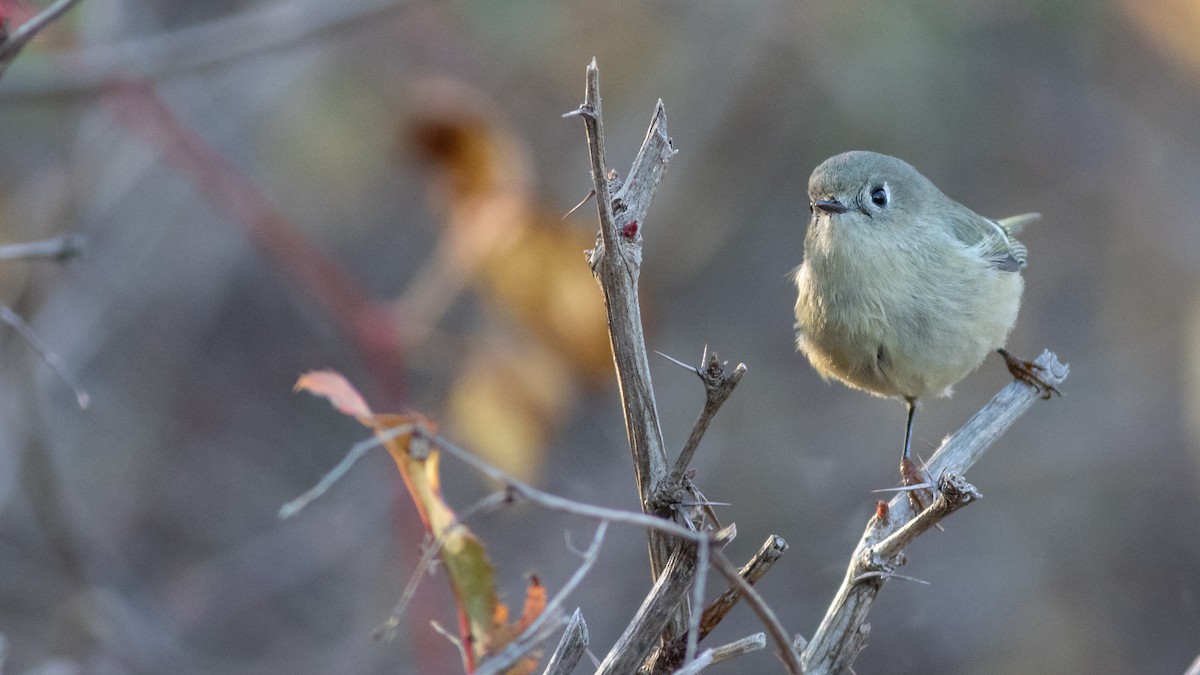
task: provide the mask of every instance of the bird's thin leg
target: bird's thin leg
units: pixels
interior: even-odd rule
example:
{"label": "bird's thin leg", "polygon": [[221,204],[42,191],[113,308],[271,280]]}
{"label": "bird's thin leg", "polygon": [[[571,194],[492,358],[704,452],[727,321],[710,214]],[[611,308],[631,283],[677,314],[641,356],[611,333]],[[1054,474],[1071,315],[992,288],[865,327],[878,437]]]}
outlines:
{"label": "bird's thin leg", "polygon": [[[902,458],[900,464],[901,481],[903,486],[928,485],[929,481],[924,471],[913,462],[910,456],[913,422],[917,401],[914,397],[905,399],[908,408],[905,438]],[[909,492],[909,498],[918,513],[931,503],[933,497],[932,492],[927,489],[916,489]]]}
{"label": "bird's thin leg", "polygon": [[912,461],[910,456],[913,421],[917,402],[916,398],[905,398],[908,409],[905,437],[902,457],[900,463],[900,470],[902,478],[902,485],[911,486],[927,482],[923,471]]}
{"label": "bird's thin leg", "polygon": [[910,459],[910,450],[914,415],[916,407],[916,398],[906,398],[907,410],[907,419],[905,436],[902,457],[902,461]]}

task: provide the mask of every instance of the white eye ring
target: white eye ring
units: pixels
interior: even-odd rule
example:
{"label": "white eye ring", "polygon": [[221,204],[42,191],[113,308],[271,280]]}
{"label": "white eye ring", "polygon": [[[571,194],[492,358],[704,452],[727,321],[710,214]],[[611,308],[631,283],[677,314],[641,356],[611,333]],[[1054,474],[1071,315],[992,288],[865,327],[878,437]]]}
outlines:
{"label": "white eye ring", "polygon": [[870,194],[871,202],[876,206],[881,208],[887,206],[890,202],[890,190],[888,185],[885,181],[881,186],[877,186],[873,188]]}

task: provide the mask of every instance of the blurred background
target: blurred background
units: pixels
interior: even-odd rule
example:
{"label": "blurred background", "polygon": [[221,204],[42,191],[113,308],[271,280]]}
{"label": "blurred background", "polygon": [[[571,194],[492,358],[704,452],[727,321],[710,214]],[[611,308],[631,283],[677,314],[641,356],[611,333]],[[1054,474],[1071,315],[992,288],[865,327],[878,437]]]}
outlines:
{"label": "blurred background", "polygon": [[[968,475],[986,497],[913,545],[904,573],[932,583],[889,583],[870,614],[871,635],[856,672],[1071,673],[1181,673],[1200,652],[1200,4],[1192,0],[619,2],[86,0],[37,39],[0,81],[0,237],[6,244],[80,231],[91,243],[76,261],[0,263],[0,300],[25,316],[92,398],[89,410],[12,329],[0,330],[0,624],[6,673],[461,673],[456,650],[429,625],[456,626],[445,578],[426,578],[395,643],[372,641],[417,563],[422,537],[391,460],[376,451],[295,519],[278,521],[277,508],[315,483],[366,431],[291,385],[304,370],[335,367],[355,382],[378,410],[421,410],[439,421],[444,433],[547,491],[630,510],[638,506],[597,289],[581,255],[595,237],[594,203],[560,220],[591,188],[582,124],[559,116],[582,102],[585,64],[599,61],[610,163],[624,175],[660,97],[678,150],[646,222],[642,296],[650,348],[695,363],[706,347],[750,370],[709,431],[695,461],[698,485],[740,529],[730,556],[740,563],[774,532],[792,548],[759,585],[789,631],[812,635],[876,501],[870,490],[895,484],[905,406],[822,382],[793,347],[791,270],[801,262],[809,171],[830,154],[866,148],[906,158],[953,198],[988,216],[1039,210],[1044,218],[1021,237],[1031,249],[1024,306],[1008,348],[1030,359],[1048,347],[1072,367],[1063,397],[1037,404]],[[576,568],[595,524],[519,506],[471,520],[490,548],[507,601],[517,606],[531,572],[555,592]],[[607,652],[649,587],[644,533],[617,527],[569,607],[582,606],[597,657]],[[926,456],[1010,378],[994,356],[949,398],[923,402],[913,446]],[[658,357],[651,363],[666,443],[676,453],[703,403],[699,381]],[[461,509],[493,487],[447,459],[445,493]],[[739,607],[707,641],[715,646],[761,629],[749,610]],[[782,672],[770,649],[711,669],[715,673]],[[0,6],[14,27],[47,3],[5,0]]]}

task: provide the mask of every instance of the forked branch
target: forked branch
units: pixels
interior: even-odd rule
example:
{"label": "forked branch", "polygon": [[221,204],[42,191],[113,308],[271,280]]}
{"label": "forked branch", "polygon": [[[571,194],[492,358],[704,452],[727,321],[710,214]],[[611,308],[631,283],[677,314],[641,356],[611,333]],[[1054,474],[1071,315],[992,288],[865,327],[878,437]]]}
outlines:
{"label": "forked branch", "polygon": [[[962,503],[970,502],[977,494],[967,483],[965,488],[952,475],[960,476],[978,460],[990,445],[1036,402],[1042,399],[1042,391],[1014,380],[1007,385],[964,426],[945,440],[928,462],[927,472],[938,479],[942,494],[934,504],[917,517],[906,493],[898,495],[870,521],[851,559],[844,579],[817,631],[804,648],[803,657],[805,672],[811,675],[846,672],[863,646],[869,628],[866,617],[877,594],[899,561],[896,556],[909,541],[953,510],[944,501],[946,489],[952,488],[968,496]],[[1066,378],[1070,369],[1059,361],[1054,353],[1046,351],[1034,362],[1043,369],[1038,372],[1049,385],[1060,385]]]}

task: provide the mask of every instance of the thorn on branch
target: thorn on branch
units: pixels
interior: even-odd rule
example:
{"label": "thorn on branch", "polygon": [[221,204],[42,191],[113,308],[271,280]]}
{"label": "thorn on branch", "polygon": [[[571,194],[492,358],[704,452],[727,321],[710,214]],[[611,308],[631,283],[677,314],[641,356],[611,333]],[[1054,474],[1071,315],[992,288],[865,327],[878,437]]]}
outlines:
{"label": "thorn on branch", "polygon": [[29,259],[47,259],[57,262],[64,262],[79,256],[83,251],[86,241],[86,235],[72,233],[41,241],[12,244],[0,246],[0,260]]}
{"label": "thorn on branch", "polygon": [[597,114],[594,108],[585,103],[580,105],[577,109],[563,113],[561,117],[565,119],[570,117],[579,116],[589,120],[594,121],[597,119]]}
{"label": "thorn on branch", "polygon": [[666,486],[682,484],[684,475],[704,434],[716,413],[731,394],[746,372],[745,364],[739,364],[730,372],[726,373],[727,362],[721,361],[715,350],[709,358],[707,353],[703,356],[701,366],[692,367],[664,354],[659,353],[673,362],[698,375],[701,379],[705,388],[706,402],[675,464],[672,472],[666,482]]}
{"label": "thorn on branch", "polygon": [[576,211],[582,207],[592,198],[597,194],[593,187],[582,200],[568,211],[567,213],[563,215],[559,222],[564,221]]}

